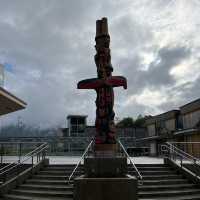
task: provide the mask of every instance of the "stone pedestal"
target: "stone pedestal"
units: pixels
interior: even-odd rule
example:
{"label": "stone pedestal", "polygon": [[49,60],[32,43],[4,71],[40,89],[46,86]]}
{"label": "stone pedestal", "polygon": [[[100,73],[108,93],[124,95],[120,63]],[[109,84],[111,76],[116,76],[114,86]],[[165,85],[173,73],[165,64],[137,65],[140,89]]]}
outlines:
{"label": "stone pedestal", "polygon": [[97,157],[116,157],[116,156],[118,152],[118,148],[119,148],[118,144],[95,144],[94,149],[96,158]]}
{"label": "stone pedestal", "polygon": [[127,158],[125,157],[86,157],[84,161],[84,165],[85,175],[88,177],[122,177],[126,175],[127,173]]}
{"label": "stone pedestal", "polygon": [[74,200],[137,200],[137,180],[135,177],[127,175],[127,159],[124,157],[86,157],[84,163],[85,175],[79,177],[74,180]]}
{"label": "stone pedestal", "polygon": [[75,179],[74,184],[74,200],[137,200],[137,179],[134,177],[130,176],[126,175],[128,176],[113,178],[90,178],[83,176],[80,177]]}

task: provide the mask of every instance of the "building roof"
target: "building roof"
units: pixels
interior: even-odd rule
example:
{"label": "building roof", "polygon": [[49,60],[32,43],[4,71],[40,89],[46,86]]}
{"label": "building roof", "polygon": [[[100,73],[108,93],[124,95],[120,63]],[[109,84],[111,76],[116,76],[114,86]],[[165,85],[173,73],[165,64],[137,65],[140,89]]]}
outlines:
{"label": "building roof", "polygon": [[184,114],[195,111],[196,110],[200,110],[200,98],[198,99],[197,99],[180,107],[181,113]]}
{"label": "building roof", "polygon": [[188,135],[195,134],[199,132],[200,132],[198,129],[194,128],[189,128],[191,129],[187,129],[179,130],[175,132],[174,133],[175,136],[184,135]]}
{"label": "building roof", "polygon": [[145,123],[147,124],[145,125],[149,125],[155,123],[157,121],[163,120],[167,120],[175,117],[177,113],[178,114],[180,111],[178,110],[172,110],[167,112],[166,112],[158,115],[147,118]]}
{"label": "building roof", "polygon": [[87,118],[89,116],[85,115],[69,115],[68,114],[67,119],[72,118]]}
{"label": "building roof", "polygon": [[10,93],[6,90],[1,87],[0,88],[0,116],[3,115],[13,112],[17,111],[18,110],[25,109],[27,104],[23,101],[17,97]]}

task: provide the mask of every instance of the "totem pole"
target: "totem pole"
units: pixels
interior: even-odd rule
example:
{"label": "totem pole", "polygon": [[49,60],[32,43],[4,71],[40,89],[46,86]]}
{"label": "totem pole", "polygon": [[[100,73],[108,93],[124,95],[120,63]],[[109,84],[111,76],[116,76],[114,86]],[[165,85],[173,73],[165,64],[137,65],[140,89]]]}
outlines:
{"label": "totem pole", "polygon": [[113,68],[111,62],[110,47],[109,49],[110,42],[110,38],[108,30],[107,18],[102,18],[102,20],[96,20],[96,35],[95,39],[96,43],[95,47],[96,49],[96,55],[94,56],[95,62],[97,69],[97,78],[87,79],[79,82],[77,87],[80,89],[93,89],[97,92],[96,105],[96,118],[95,125],[96,129],[95,142],[97,144],[116,144],[116,131],[114,122],[114,118],[115,114],[113,110],[114,102],[114,94],[113,87],[123,86],[125,90],[127,87],[127,82],[125,77],[119,76],[112,76]]}

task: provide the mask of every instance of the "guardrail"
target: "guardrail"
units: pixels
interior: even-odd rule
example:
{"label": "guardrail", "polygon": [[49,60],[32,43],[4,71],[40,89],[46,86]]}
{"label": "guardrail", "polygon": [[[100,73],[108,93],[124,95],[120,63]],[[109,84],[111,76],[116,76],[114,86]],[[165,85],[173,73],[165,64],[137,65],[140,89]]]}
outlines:
{"label": "guardrail", "polygon": [[136,176],[140,181],[142,183],[143,178],[141,174],[137,168],[135,164],[127,152],[120,140],[117,140],[124,153],[126,157],[129,161],[131,165],[132,165],[136,172],[137,176]]}
{"label": "guardrail", "polygon": [[11,156],[14,156],[15,159],[18,159],[18,162],[20,162],[21,158],[29,152],[33,150],[42,144],[44,144],[44,142],[0,142],[0,162],[1,164],[7,161],[5,160]]}
{"label": "guardrail", "polygon": [[[120,140],[117,140],[117,142],[118,142],[120,146],[123,151],[123,153],[129,161],[131,165],[132,165],[135,170],[137,175],[136,176],[140,181],[141,185],[142,183],[142,178],[143,180],[141,173],[140,173],[132,159],[131,159],[129,155],[122,144]],[[70,182],[74,174],[83,160],[84,160],[84,158],[88,153],[94,141],[95,140],[92,140],[87,147],[82,155],[80,159],[76,165],[74,169],[70,175],[68,179],[68,184],[70,184]],[[120,151],[119,153],[121,153]]]}
{"label": "guardrail", "polygon": [[[171,160],[175,161],[176,163],[180,165],[181,169],[182,168],[184,164],[192,164],[193,166],[200,167],[200,159],[186,152],[181,149],[180,149],[172,143],[171,143],[168,142],[162,145],[161,146],[161,153],[166,156]],[[198,174],[195,172],[191,171],[191,172],[195,173],[196,177]]]}
{"label": "guardrail", "polygon": [[74,174],[83,160],[84,160],[84,158],[89,151],[89,150],[91,147],[94,141],[95,140],[91,140],[91,141],[85,150],[77,164],[74,169],[70,175],[68,179],[68,184],[70,184],[70,182]]}
{"label": "guardrail", "polygon": [[[22,170],[22,165],[27,163],[26,162],[28,161],[28,165],[29,164],[33,167],[36,161],[36,163],[37,163],[42,160],[44,160],[46,155],[46,151],[48,147],[47,143],[40,143],[40,146],[36,147],[36,148],[25,155],[24,154],[23,159],[20,159],[11,163],[6,165],[0,169],[0,179],[3,183],[4,182],[6,181],[8,176],[10,176],[12,173],[17,172],[15,173],[20,173],[21,168]],[[35,157],[35,162],[34,160]]]}

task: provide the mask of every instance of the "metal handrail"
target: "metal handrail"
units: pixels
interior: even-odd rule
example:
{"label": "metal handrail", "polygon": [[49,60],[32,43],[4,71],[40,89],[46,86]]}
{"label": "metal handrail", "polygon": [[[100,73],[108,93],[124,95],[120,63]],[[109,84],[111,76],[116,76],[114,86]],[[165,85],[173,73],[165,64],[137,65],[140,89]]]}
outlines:
{"label": "metal handrail", "polygon": [[[47,145],[47,143],[41,143],[43,144],[39,143],[40,144],[42,144],[40,146],[30,152],[23,156],[26,157],[27,157],[32,154],[39,149],[45,145]],[[15,161],[11,163],[0,169],[0,171],[1,171],[15,164],[20,163],[21,163],[21,160],[16,160],[18,161]],[[19,144],[21,144],[20,142]]]}
{"label": "metal handrail", "polygon": [[19,163],[15,162],[11,163],[9,166],[13,165],[13,166],[0,173],[0,177],[1,176],[5,174],[11,170],[22,164],[27,161],[27,160],[32,159],[32,167],[33,165],[33,158],[34,156],[39,154],[48,148],[48,147],[47,143],[44,143],[38,147],[24,156],[25,158],[20,162]]}
{"label": "metal handrail", "polygon": [[[164,146],[169,150],[174,152],[179,156],[183,158],[188,159],[188,157],[174,149],[166,145],[161,145]],[[192,160],[192,159],[191,158],[191,160]]]}
{"label": "metal handrail", "polygon": [[[172,153],[176,153],[181,159],[180,160],[181,164],[180,162],[181,167],[183,167],[183,159],[185,159],[189,160],[195,165],[200,166],[200,164],[195,161],[200,160],[195,157],[181,150],[168,142],[166,142],[166,144],[160,146],[163,146],[168,149],[168,150],[174,152]],[[169,158],[173,159],[174,158],[169,157]],[[174,160],[176,160],[175,158]]]}
{"label": "metal handrail", "polygon": [[0,146],[2,144],[42,144],[45,142],[0,142]]}
{"label": "metal handrail", "polygon": [[[176,153],[177,153],[181,156],[186,157],[184,158],[189,159],[195,161],[195,162],[198,161],[200,162],[200,160],[199,159],[195,157],[180,149],[172,144],[173,143],[166,142],[166,144],[170,146],[172,148],[174,149],[172,150],[176,149],[177,150]],[[196,164],[200,165],[197,163],[196,163]]]}
{"label": "metal handrail", "polygon": [[166,143],[175,144],[200,144],[200,142],[168,142]]}
{"label": "metal handrail", "polygon": [[[31,152],[27,154],[25,157],[27,157],[27,158],[25,158],[21,161],[23,162],[17,163],[16,162],[14,163],[10,163],[14,165],[13,167],[10,168],[0,173],[0,175],[1,175],[16,167],[17,166],[22,164],[34,156],[40,153],[44,150],[48,148],[47,142],[46,144],[45,142],[45,147],[43,143],[40,147],[44,147],[36,152],[35,151],[31,151],[36,153],[33,153],[28,157],[26,156],[28,155],[31,153]],[[39,148],[38,146],[37,150]],[[15,164],[17,165],[15,165],[13,164]]]}
{"label": "metal handrail", "polygon": [[126,150],[122,144],[120,140],[117,140],[125,154],[127,158],[133,166],[140,180],[144,179],[143,178],[141,174],[137,168],[135,164],[131,159],[129,155]]}
{"label": "metal handrail", "polygon": [[74,174],[77,169],[81,163],[81,162],[85,156],[91,146],[94,141],[95,140],[91,140],[91,141],[87,147],[79,160],[71,174],[68,179],[68,183],[69,185],[70,181]]}

